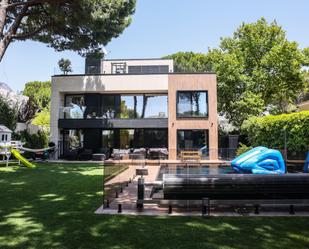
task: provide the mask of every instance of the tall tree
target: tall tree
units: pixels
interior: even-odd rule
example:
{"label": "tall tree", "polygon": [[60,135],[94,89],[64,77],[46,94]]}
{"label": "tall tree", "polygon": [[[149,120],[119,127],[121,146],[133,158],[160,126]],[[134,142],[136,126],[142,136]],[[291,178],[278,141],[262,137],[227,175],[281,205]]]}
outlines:
{"label": "tall tree", "polygon": [[58,63],[59,68],[63,73],[65,76],[68,72],[72,72],[71,61],[69,59],[65,59],[63,58],[59,60]]}
{"label": "tall tree", "polygon": [[218,89],[218,108],[221,114],[224,114],[236,128],[239,128],[243,121],[249,117],[259,115],[266,110],[276,110],[278,114],[288,110],[289,104],[294,102],[299,94],[304,89],[305,83],[303,66],[309,66],[309,48],[299,49],[297,43],[288,41],[284,30],[275,22],[269,23],[263,18],[256,22],[249,24],[243,24],[237,29],[232,37],[222,38],[219,47],[215,49],[209,50],[207,54],[197,54],[190,52],[181,52],[165,57],[174,59],[174,68],[176,72],[192,72],[213,71],[217,73]]}
{"label": "tall tree", "polygon": [[133,14],[135,9],[135,0],[117,0],[113,1],[109,0],[1,0],[0,5],[0,61],[1,61],[10,43],[16,41],[29,39],[45,43],[54,48],[58,51],[69,50],[77,51],[81,54],[91,51],[98,51],[101,45],[106,45],[113,37],[117,37],[131,22],[129,16]]}
{"label": "tall tree", "polygon": [[254,104],[253,108],[246,108],[249,112],[246,113],[252,115],[257,115],[270,106],[275,106],[277,111],[281,113],[285,112],[289,104],[295,101],[298,94],[303,90],[305,83],[304,76],[302,68],[306,63],[305,57],[303,51],[299,49],[297,43],[288,41],[284,30],[275,22],[269,23],[263,18],[256,22],[249,24],[242,24],[237,30],[232,37],[222,39],[219,48],[211,50],[208,55],[213,67],[218,77],[218,87],[219,109],[238,127],[248,115],[239,116],[244,110],[243,100],[248,99],[247,104]]}
{"label": "tall tree", "polygon": [[51,90],[51,83],[50,81],[42,82],[38,81],[35,81],[31,82],[27,82],[23,91],[23,95],[28,96],[30,100],[34,103],[37,109],[41,110],[45,109],[49,109],[50,104]]}
{"label": "tall tree", "polygon": [[17,121],[18,113],[18,108],[16,107],[11,107],[5,98],[1,95],[0,96],[0,124],[4,125],[13,131],[15,130]]}
{"label": "tall tree", "polygon": [[204,72],[211,71],[212,68],[208,58],[207,55],[201,53],[187,52],[179,52],[174,54],[163,57],[164,58],[169,59],[173,59],[174,61],[174,71],[177,72]]}

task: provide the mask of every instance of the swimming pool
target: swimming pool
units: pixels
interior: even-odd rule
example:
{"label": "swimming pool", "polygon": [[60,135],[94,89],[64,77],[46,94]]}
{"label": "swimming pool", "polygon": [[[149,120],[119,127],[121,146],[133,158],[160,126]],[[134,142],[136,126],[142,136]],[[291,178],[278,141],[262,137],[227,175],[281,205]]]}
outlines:
{"label": "swimming pool", "polygon": [[[237,174],[237,173],[231,166],[227,165],[193,165],[187,164],[183,165],[167,164],[165,165],[161,165],[159,172],[157,176],[156,180],[161,181],[162,181],[163,177],[163,174],[195,174],[208,175],[229,174]],[[294,166],[289,166],[287,167],[288,173],[302,173],[302,166],[296,165],[292,165]]]}
{"label": "swimming pool", "polygon": [[161,181],[163,178],[163,174],[198,174],[207,175],[226,174],[234,174],[236,173],[230,166],[224,165],[208,166],[210,165],[161,165],[157,178],[158,181]]}

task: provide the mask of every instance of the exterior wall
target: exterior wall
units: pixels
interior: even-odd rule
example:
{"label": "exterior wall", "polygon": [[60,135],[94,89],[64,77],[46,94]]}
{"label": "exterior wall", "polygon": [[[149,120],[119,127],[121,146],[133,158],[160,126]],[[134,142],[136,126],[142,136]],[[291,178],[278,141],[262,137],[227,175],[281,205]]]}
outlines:
{"label": "exterior wall", "polygon": [[[217,93],[216,74],[175,74],[173,75],[169,75],[169,88],[168,92],[169,114],[169,129],[168,133],[169,139],[169,160],[175,160],[177,156],[177,129],[209,129],[209,135],[210,160],[218,160],[218,135],[217,112]],[[189,119],[179,118],[177,119],[176,113],[177,99],[177,91],[181,90],[208,90],[208,118],[193,118]]]}
{"label": "exterior wall", "polygon": [[[133,75],[125,74],[123,75],[87,75],[57,76],[52,78],[51,113],[51,141],[58,145],[60,134],[58,126],[59,114],[59,110],[64,104],[64,95],[67,93],[143,93],[168,93],[168,127],[169,159],[176,159],[177,153],[177,129],[209,129],[209,137],[210,159],[215,161],[218,157],[218,134],[217,111],[217,101],[216,78],[216,74],[159,74]],[[208,90],[208,118],[177,119],[176,114],[176,94],[178,90]]]}
{"label": "exterior wall", "polygon": [[164,74],[144,75],[129,75],[103,75],[89,76],[85,75],[79,76],[58,76],[52,78],[51,112],[51,141],[57,144],[60,136],[58,128],[59,111],[60,107],[63,107],[65,93],[141,93],[152,93],[150,92],[159,93],[167,93],[168,87],[168,75]]}
{"label": "exterior wall", "polygon": [[103,60],[101,66],[101,72],[104,74],[111,74],[112,72],[112,66],[111,68],[112,63],[126,63],[127,69],[126,67],[126,72],[128,72],[128,66],[132,66],[155,65],[168,65],[169,67],[169,72],[172,73],[173,71],[173,60],[169,59],[153,59],[143,60],[133,59],[131,60]]}

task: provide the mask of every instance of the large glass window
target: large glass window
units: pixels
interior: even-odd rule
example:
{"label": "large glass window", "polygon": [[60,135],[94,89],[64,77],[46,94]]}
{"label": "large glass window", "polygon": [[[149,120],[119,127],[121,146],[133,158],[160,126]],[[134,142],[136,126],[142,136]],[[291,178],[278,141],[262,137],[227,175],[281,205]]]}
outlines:
{"label": "large glass window", "polygon": [[103,118],[112,119],[116,118],[129,119],[158,118],[167,118],[168,114],[168,98],[166,94],[101,94],[87,94],[83,95],[67,95],[65,98],[65,106],[63,110],[64,117],[68,119],[105,119]]}
{"label": "large glass window", "polygon": [[181,151],[185,150],[200,151],[202,155],[207,156],[209,150],[208,139],[208,130],[177,130],[177,144],[178,154]]}
{"label": "large glass window", "polygon": [[177,117],[207,117],[208,115],[208,96],[207,91],[179,91],[177,94]]}
{"label": "large glass window", "polygon": [[144,140],[145,147],[150,148],[167,148],[168,141],[168,134],[167,129],[146,129],[144,130],[144,134],[145,142]]}
{"label": "large glass window", "polygon": [[[167,148],[167,129],[120,129],[119,134],[119,146],[121,149],[136,148]],[[116,144],[118,143],[116,140]]]}
{"label": "large glass window", "polygon": [[65,114],[65,118],[70,119],[82,119],[84,118],[84,114],[86,109],[84,95],[67,95],[65,99],[65,106],[64,110],[63,110]]}
{"label": "large glass window", "polygon": [[132,148],[134,147],[133,143],[134,139],[134,129],[121,129],[120,132],[120,140],[119,144],[121,149],[127,149]]}
{"label": "large glass window", "polygon": [[114,148],[114,131],[112,130],[103,130],[102,133],[102,147],[105,148]]}
{"label": "large glass window", "polygon": [[168,109],[167,100],[167,95],[147,94],[141,95],[121,95],[121,109],[120,118],[167,118],[167,107]]}
{"label": "large glass window", "polygon": [[102,96],[102,108],[103,118],[105,118],[112,119],[117,117],[117,116],[120,112],[120,95],[115,95],[105,94],[103,95]]}
{"label": "large glass window", "polygon": [[83,147],[84,139],[84,134],[82,130],[78,129],[76,130],[64,130],[64,148],[66,151],[69,150],[76,150],[82,147]]}

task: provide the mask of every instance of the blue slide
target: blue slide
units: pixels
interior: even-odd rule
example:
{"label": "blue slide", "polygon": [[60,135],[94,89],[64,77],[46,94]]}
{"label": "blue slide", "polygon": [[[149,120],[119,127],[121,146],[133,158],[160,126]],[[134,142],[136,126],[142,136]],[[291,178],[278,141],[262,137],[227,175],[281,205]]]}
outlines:
{"label": "blue slide", "polygon": [[282,174],[286,173],[286,168],[283,157],[279,151],[270,149],[260,146],[261,147],[256,147],[237,157],[231,162],[231,165],[234,170],[240,173],[266,174]]}

